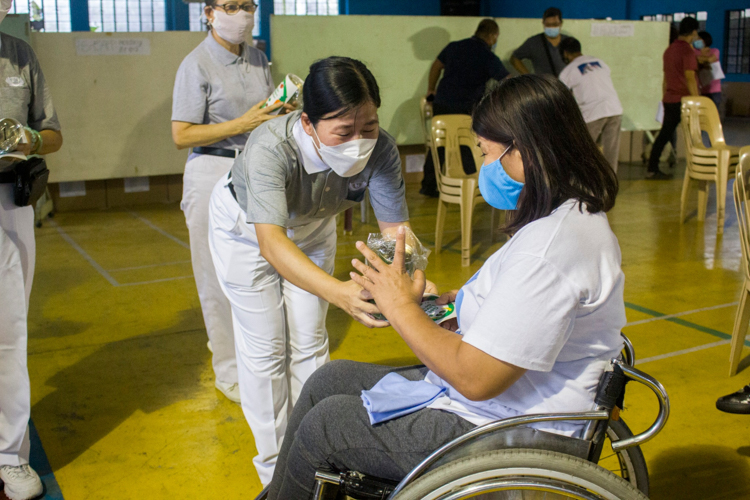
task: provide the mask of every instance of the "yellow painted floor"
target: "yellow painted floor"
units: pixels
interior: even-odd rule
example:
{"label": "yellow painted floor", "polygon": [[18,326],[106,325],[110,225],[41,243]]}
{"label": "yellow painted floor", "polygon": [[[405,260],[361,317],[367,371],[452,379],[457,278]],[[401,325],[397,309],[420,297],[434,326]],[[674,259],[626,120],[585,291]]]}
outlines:
{"label": "yellow painted floor", "polygon": [[[37,231],[38,256],[29,323],[29,366],[32,384],[32,418],[65,499],[252,498],[261,489],[251,462],[255,452],[253,438],[239,408],[215,391],[203,322],[191,270],[187,229],[177,204],[60,214]],[[750,369],[731,379],[727,377],[730,335],[742,280],[737,224],[730,198],[727,205],[728,223],[723,237],[716,238],[714,199],[710,199],[709,218],[704,224],[692,218],[684,225],[678,223],[681,171],[673,181],[645,182],[642,165],[621,166],[621,192],[609,219],[622,247],[628,322],[625,332],[633,341],[643,369],[662,381],[671,396],[673,412],[665,431],[643,448],[651,473],[652,499],[750,498],[750,416],[731,416],[715,410],[715,399],[750,382]],[[392,329],[368,330],[333,307],[328,318],[332,357],[392,364],[415,363],[415,358]],[[477,209],[472,267],[460,268],[460,236],[456,206],[449,214],[443,253],[431,256],[428,276],[443,290],[461,286],[501,244],[490,242],[488,206]],[[409,186],[408,195],[414,228],[425,243],[433,244],[436,201],[418,195],[418,186]],[[623,417],[634,430],[645,428],[652,420],[656,404],[646,392],[633,387],[628,394]],[[355,236],[339,236],[336,276],[345,278],[356,253],[353,243],[376,229],[373,221],[368,226],[355,221]]]}

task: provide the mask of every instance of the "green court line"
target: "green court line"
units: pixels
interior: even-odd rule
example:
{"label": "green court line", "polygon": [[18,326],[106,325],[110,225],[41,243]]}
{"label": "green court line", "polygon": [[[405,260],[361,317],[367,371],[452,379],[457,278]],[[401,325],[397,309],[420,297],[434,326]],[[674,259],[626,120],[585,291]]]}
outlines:
{"label": "green court line", "polygon": [[[731,335],[726,333],[679,318],[667,318],[664,320],[705,333],[709,334],[722,339],[732,339]],[[660,317],[667,316],[667,314],[661,313],[629,302],[625,302],[626,307],[654,317]],[[744,344],[750,348],[750,341],[746,340]]]}

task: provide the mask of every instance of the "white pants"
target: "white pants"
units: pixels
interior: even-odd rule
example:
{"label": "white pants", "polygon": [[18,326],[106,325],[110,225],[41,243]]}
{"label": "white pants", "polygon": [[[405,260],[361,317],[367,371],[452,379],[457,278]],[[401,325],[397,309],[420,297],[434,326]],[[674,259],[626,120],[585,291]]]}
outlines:
{"label": "white pants", "polygon": [[[254,225],[246,223],[244,214],[226,186],[228,182],[225,177],[215,186],[210,205],[210,247],[219,281],[231,304],[238,364],[241,405],[254,436],[258,454],[253,460],[263,485],[270,483],[290,413],[307,378],[319,367],[329,360],[328,337],[325,325],[328,303],[285,280],[261,255]],[[286,232],[288,236],[312,261],[329,274],[333,273],[336,248],[336,227],[334,217]]]}
{"label": "white pants", "polygon": [[27,363],[27,314],[35,261],[34,214],[32,207],[18,207],[13,203],[12,184],[0,184],[0,465],[20,465],[28,463],[30,448],[28,425],[30,414],[30,384]]}
{"label": "white pants", "polygon": [[187,162],[183,179],[183,193],[181,208],[185,215],[189,234],[192,265],[205,325],[213,352],[212,362],[216,380],[228,384],[234,384],[238,381],[235,349],[230,306],[219,285],[211,259],[208,243],[208,211],[211,192],[217,181],[231,169],[234,159],[207,155],[200,155]]}

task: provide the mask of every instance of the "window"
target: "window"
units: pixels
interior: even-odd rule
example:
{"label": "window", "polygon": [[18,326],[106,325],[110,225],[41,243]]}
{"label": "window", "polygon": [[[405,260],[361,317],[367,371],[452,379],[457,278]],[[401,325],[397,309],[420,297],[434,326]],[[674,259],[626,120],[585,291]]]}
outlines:
{"label": "window", "polygon": [[141,32],[166,31],[165,0],[88,0],[89,16],[89,24],[92,31],[109,32]]}
{"label": "window", "polygon": [[339,0],[274,0],[274,15],[339,15]]}
{"label": "window", "polygon": [[641,20],[648,21],[669,21],[675,29],[679,29],[679,22],[686,17],[693,17],[699,22],[699,31],[702,31],[706,29],[707,11],[699,11],[697,12],[682,12],[666,14],[660,14],[641,16]]}
{"label": "window", "polygon": [[9,13],[18,14],[29,14],[31,28],[35,31],[50,32],[71,32],[71,26],[70,5],[68,0],[15,0]]}
{"label": "window", "polygon": [[750,9],[738,10],[727,11],[725,27],[727,27],[724,55],[724,69],[727,73],[740,74],[746,74],[750,73]]}
{"label": "window", "polygon": [[[205,20],[203,16],[205,2],[192,2],[188,4],[189,10],[189,27],[190,31],[207,31]],[[260,37],[260,12],[261,8],[259,4],[259,0],[255,0],[258,6],[255,12],[255,19],[254,28],[252,34],[253,37]],[[220,3],[223,3],[229,0],[221,0]]]}

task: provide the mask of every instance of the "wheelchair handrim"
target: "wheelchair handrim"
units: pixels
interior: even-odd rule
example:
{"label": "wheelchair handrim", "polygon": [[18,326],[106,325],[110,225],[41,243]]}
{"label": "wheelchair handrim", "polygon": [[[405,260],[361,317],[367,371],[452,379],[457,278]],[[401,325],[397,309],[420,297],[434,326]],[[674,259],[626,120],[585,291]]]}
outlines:
{"label": "wheelchair handrim", "polygon": [[[474,496],[484,493],[521,490],[567,494],[567,498],[585,500],[620,500],[617,496],[602,487],[584,479],[562,472],[552,470],[527,467],[518,467],[484,471],[469,475],[445,484],[423,497],[423,500],[457,500]],[[567,490],[553,490],[540,488],[554,488],[560,485],[565,486]],[[483,488],[483,491],[475,491],[475,487]],[[489,489],[493,487],[501,489]]]}

